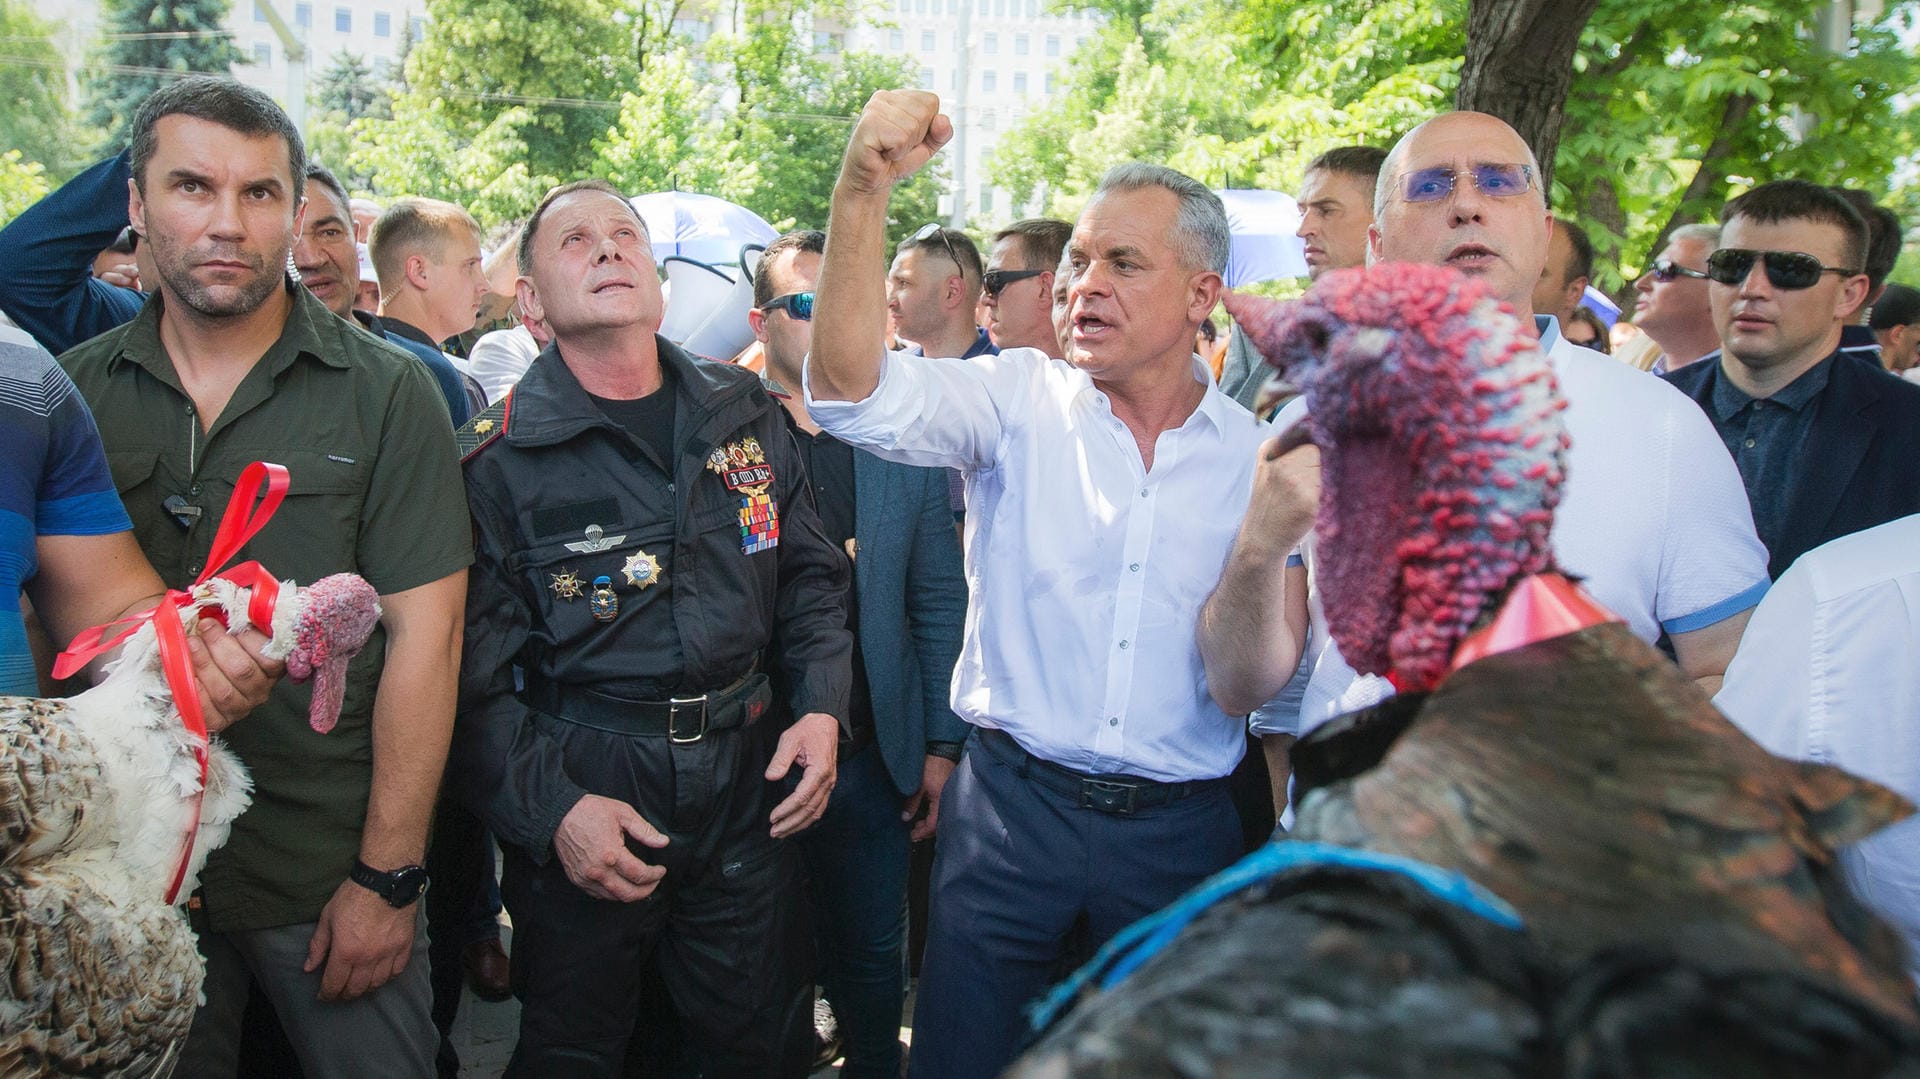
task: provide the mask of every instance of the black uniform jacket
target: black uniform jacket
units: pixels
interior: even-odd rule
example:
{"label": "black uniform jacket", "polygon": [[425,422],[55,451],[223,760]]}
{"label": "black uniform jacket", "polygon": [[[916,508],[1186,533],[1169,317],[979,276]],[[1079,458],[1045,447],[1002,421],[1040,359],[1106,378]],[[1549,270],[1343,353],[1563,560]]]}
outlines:
{"label": "black uniform jacket", "polygon": [[[557,747],[533,728],[530,709],[516,695],[521,679],[541,679],[627,699],[658,700],[724,688],[763,660],[788,692],[791,717],[822,711],[844,721],[850,685],[851,636],[845,628],[847,557],[825,538],[781,410],[749,370],[694,358],[664,338],[655,339],[675,394],[675,460],[661,463],[650,446],[607,419],[550,344],[508,397],[472,420],[462,434],[485,439],[466,459],[465,475],[475,534],[476,561],[470,574],[458,715],[449,764],[451,790],[490,825],[497,837],[544,861],[559,822],[585,792],[569,779]],[[595,617],[593,595],[598,579],[618,603],[610,621]],[[778,544],[766,542],[768,509],[778,515]]]}

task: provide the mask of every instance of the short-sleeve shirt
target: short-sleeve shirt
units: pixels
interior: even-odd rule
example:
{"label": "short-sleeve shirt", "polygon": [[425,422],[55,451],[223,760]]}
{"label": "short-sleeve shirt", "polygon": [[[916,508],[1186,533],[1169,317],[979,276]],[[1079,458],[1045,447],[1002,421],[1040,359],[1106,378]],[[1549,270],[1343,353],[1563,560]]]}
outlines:
{"label": "short-sleeve shirt", "polygon": [[[471,563],[471,531],[448,412],[430,375],[414,357],[338,318],[305,289],[293,286],[293,306],[281,336],[244,377],[210,430],[204,430],[158,335],[163,296],[156,292],[133,321],[72,349],[60,359],[99,419],[112,475],[146,555],[169,587],[184,586],[202,572],[219,521],[241,471],[256,459],[282,464],[290,470],[290,492],[276,515],[235,559],[256,559],[277,577],[305,584],[335,572],[357,572],[382,594],[398,593],[439,580]],[[237,820],[228,844],[212,854],[202,875],[204,907],[213,929],[224,931],[313,922],[357,856],[372,780],[372,711],[387,640],[378,628],[348,672],[343,712],[334,730],[322,736],[309,728],[309,687],[282,681],[265,704],[223,734],[256,782],[252,807]],[[162,503],[172,497],[199,516],[186,524]]]}
{"label": "short-sleeve shirt", "polygon": [[9,598],[0,605],[0,696],[37,696],[34,666],[17,600],[23,587],[37,573],[36,538],[51,535],[107,535],[133,528],[114,490],[92,416],[71,381],[50,355],[22,331],[0,328],[0,594]]}
{"label": "short-sleeve shirt", "polygon": [[[1562,500],[1556,511],[1551,544],[1559,568],[1582,578],[1583,586],[1645,641],[1705,628],[1756,606],[1768,588],[1767,554],[1756,535],[1745,491],[1731,457],[1698,405],[1664,381],[1565,340],[1550,319],[1541,324],[1542,338],[1568,407],[1564,415],[1571,442]],[[1315,642],[1324,642],[1300,708],[1299,734],[1340,713],[1376,702],[1393,692],[1383,678],[1356,675],[1327,635],[1317,605],[1310,603]],[[1286,731],[1285,722],[1256,712],[1256,729]],[[1278,421],[1282,428],[1304,413],[1304,404],[1289,405]],[[1310,578],[1315,576],[1312,539],[1305,545]]]}

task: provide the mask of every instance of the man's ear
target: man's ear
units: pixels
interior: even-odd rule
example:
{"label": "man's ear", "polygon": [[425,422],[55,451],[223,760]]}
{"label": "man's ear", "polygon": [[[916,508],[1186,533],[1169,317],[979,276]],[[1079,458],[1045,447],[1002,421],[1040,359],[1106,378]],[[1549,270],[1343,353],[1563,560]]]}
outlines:
{"label": "man's ear", "polygon": [[1381,231],[1376,219],[1375,223],[1369,225],[1367,231],[1367,243],[1368,264],[1371,265],[1385,260],[1384,259]]}
{"label": "man's ear", "polygon": [[1222,276],[1212,271],[1206,271],[1193,276],[1190,285],[1189,321],[1193,323],[1197,331],[1198,324],[1211,315],[1218,303],[1224,288]]}
{"label": "man's ear", "polygon": [[524,322],[543,322],[546,317],[533,283],[527,276],[518,277],[515,283],[516,299]]}
{"label": "man's ear", "polygon": [[747,313],[748,321],[756,340],[764,344],[768,341],[767,323],[768,313],[761,308],[753,307]]}
{"label": "man's ear", "polygon": [[137,181],[130,177],[128,181],[128,211],[129,221],[135,233],[145,239],[146,231],[144,220],[144,200]]}
{"label": "man's ear", "polygon": [[424,255],[416,253],[407,256],[404,262],[404,276],[407,283],[416,289],[423,290],[428,286],[427,274],[429,262]]}
{"label": "man's ear", "polygon": [[1870,289],[1869,278],[1864,274],[1858,274],[1845,280],[1837,295],[1835,313],[1837,317],[1842,317],[1858,308],[1863,304]]}

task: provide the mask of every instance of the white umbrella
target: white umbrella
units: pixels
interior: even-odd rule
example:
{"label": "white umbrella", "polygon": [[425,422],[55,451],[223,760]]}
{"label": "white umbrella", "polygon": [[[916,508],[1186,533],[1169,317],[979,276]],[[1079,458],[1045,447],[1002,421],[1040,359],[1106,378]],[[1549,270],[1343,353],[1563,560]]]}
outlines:
{"label": "white umbrella", "polygon": [[742,246],[749,244],[767,245],[780,234],[755,212],[723,199],[689,192],[669,191],[637,196],[629,201],[647,224],[656,260],[677,256],[711,264],[725,264],[735,262]]}
{"label": "white umbrella", "polygon": [[1230,256],[1224,283],[1229,287],[1237,287],[1254,282],[1307,275],[1303,241],[1294,234],[1301,220],[1295,199],[1280,192],[1245,189],[1217,190],[1225,206],[1231,237]]}

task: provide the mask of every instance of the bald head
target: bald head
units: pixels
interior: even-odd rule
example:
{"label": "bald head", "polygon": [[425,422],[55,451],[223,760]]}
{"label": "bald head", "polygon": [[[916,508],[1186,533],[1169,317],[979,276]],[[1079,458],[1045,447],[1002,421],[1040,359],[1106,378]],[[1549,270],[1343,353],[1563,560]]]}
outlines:
{"label": "bald head", "polygon": [[[1547,260],[1551,224],[1534,154],[1517,132],[1500,119],[1483,113],[1455,112],[1435,117],[1404,136],[1389,153],[1375,190],[1375,222],[1368,237],[1371,261],[1406,261],[1450,266],[1470,276],[1482,278],[1523,317],[1532,313],[1532,295]],[[1419,173],[1416,193],[1439,196],[1409,202],[1409,178]]]}

